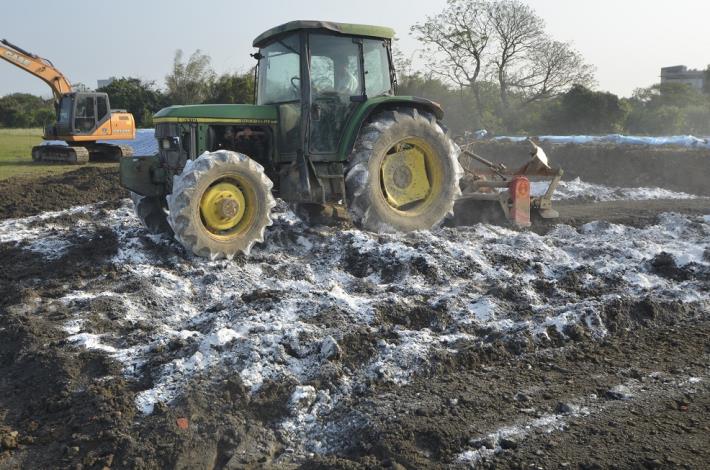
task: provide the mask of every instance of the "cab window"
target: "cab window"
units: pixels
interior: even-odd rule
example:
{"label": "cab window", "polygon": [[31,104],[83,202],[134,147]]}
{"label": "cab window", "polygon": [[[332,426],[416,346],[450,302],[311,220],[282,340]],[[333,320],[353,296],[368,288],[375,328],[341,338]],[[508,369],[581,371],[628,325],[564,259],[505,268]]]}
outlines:
{"label": "cab window", "polygon": [[385,42],[380,40],[375,40],[367,39],[363,41],[363,46],[365,73],[365,83],[366,93],[368,97],[372,97],[390,93],[392,88],[390,71],[389,56]]}
{"label": "cab window", "polygon": [[97,96],[97,120],[100,121],[104,119],[108,113],[108,109],[107,98],[106,96]]}
{"label": "cab window", "polygon": [[258,94],[257,99],[258,104],[270,104],[296,101],[300,100],[300,57],[298,36],[294,35],[277,41],[270,45],[260,50]]}
{"label": "cab window", "polygon": [[359,59],[359,45],[353,42],[352,38],[318,34],[310,34],[311,65],[311,87],[315,95],[324,95],[335,94],[348,97],[362,94],[362,86]]}
{"label": "cab window", "polygon": [[310,123],[310,152],[324,154],[335,152],[348,118],[358,104],[350,98],[364,95],[360,56],[361,52],[360,45],[351,38],[325,34],[314,33],[309,35],[311,100]]}
{"label": "cab window", "polygon": [[79,96],[76,104],[75,125],[75,129],[80,132],[87,132],[91,130],[95,127],[96,120],[95,109],[95,96]]}
{"label": "cab window", "polygon": [[72,108],[73,101],[71,97],[66,96],[61,98],[59,109],[59,116],[58,121],[60,124],[64,124],[69,125],[71,116]]}

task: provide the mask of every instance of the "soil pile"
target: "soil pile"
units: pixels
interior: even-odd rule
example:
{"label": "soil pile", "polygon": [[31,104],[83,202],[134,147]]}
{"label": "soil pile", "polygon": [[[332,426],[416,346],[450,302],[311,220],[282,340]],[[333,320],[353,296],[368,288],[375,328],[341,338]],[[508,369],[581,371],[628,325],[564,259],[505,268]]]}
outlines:
{"label": "soil pile", "polygon": [[78,205],[88,204],[104,201],[110,206],[127,197],[127,192],[119,184],[118,168],[114,165],[97,167],[85,167],[59,175],[36,178],[14,177],[0,182],[0,219],[23,217],[46,211],[59,210]]}
{"label": "soil pile", "polygon": [[[659,214],[644,220],[625,212],[633,224],[581,221],[550,227],[542,235],[482,224],[403,235],[378,235],[352,230],[305,226],[281,203],[264,245],[234,262],[211,262],[191,257],[171,240],[148,235],[134,217],[128,200],[0,221],[0,467],[131,468],[234,468],[255,467],[426,468],[482,466],[515,467],[569,465],[582,467],[703,465],[710,457],[706,444],[710,383],[710,317],[710,218],[701,215]],[[682,210],[689,201],[665,201]]]}

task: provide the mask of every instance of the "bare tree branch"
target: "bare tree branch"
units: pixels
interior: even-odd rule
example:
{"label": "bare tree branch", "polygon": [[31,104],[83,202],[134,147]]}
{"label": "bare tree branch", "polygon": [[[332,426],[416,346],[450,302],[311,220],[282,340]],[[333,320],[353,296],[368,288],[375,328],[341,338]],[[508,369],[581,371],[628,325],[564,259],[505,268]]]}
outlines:
{"label": "bare tree branch", "polygon": [[447,5],[441,13],[413,26],[410,31],[424,44],[424,56],[430,75],[435,75],[462,88],[472,88],[479,110],[483,109],[481,102],[482,85],[488,81],[496,83],[503,110],[510,109],[511,95],[524,105],[561,94],[576,84],[588,86],[594,83],[594,69],[585,63],[582,56],[567,43],[553,40],[546,34],[544,21],[531,7],[519,0],[448,0]]}
{"label": "bare tree branch", "polygon": [[473,88],[477,100],[480,105],[477,85],[483,69],[485,53],[491,38],[491,26],[486,13],[487,3],[483,1],[469,0],[448,0],[446,9],[440,14],[427,18],[425,22],[414,25],[411,29],[417,39],[424,43],[427,65],[432,72],[460,86]]}
{"label": "bare tree branch", "polygon": [[513,74],[512,70],[518,61],[524,60],[526,55],[533,51],[544,35],[544,22],[530,7],[517,0],[502,0],[488,3],[487,13],[495,35],[496,47],[496,55],[492,62],[495,66],[496,76],[500,89],[501,101],[504,107],[508,107],[508,99],[510,84],[509,76]]}
{"label": "bare tree branch", "polygon": [[519,89],[526,97],[526,101],[530,102],[555,96],[568,90],[574,85],[592,86],[594,82],[594,68],[584,62],[582,56],[567,43],[546,39],[539,43],[526,60],[528,65],[523,69],[525,74],[512,86]]}

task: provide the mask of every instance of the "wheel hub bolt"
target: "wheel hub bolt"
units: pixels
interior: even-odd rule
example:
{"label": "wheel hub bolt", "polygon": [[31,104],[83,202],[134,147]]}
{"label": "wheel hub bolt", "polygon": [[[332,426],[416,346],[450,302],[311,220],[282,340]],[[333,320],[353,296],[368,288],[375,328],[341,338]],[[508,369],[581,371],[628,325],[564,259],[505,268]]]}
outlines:
{"label": "wheel hub bolt", "polygon": [[238,202],[232,199],[224,199],[219,202],[218,210],[222,218],[229,219],[235,217],[239,210],[239,206]]}
{"label": "wheel hub bolt", "polygon": [[411,170],[406,166],[402,165],[402,166],[397,167],[392,176],[393,181],[395,185],[399,188],[404,189],[408,187],[412,182],[412,178],[413,176]]}

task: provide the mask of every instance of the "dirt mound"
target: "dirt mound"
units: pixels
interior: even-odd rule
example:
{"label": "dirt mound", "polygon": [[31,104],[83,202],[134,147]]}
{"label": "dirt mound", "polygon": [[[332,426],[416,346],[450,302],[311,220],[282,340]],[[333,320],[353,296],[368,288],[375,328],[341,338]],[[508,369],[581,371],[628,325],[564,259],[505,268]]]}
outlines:
{"label": "dirt mound", "polygon": [[117,167],[113,165],[98,167],[84,167],[64,174],[39,178],[17,177],[0,181],[0,219],[24,217],[47,211],[59,210],[78,205],[96,203],[104,200],[109,207],[115,207],[115,203],[128,196],[126,191],[120,187]]}
{"label": "dirt mound", "polygon": [[[658,410],[662,424],[646,413],[642,425],[631,434],[639,442],[624,463],[675,461],[693,466],[708,458],[700,423],[708,396],[707,358],[703,351],[708,328],[708,219],[697,215],[662,214],[636,227],[602,222],[552,227],[543,235],[484,225],[399,235],[379,235],[325,227],[307,228],[281,203],[265,243],[234,262],[211,262],[189,256],[171,240],[146,234],[126,201],[114,208],[92,205],[0,223],[0,314],[0,467],[164,468],[289,466],[358,468],[404,465],[409,468],[463,467],[473,464],[508,466],[566,461],[610,466],[621,447],[603,436],[621,436],[639,409]],[[669,429],[681,425],[688,429],[683,448]],[[606,449],[592,456],[584,443],[591,439]],[[643,433],[652,437],[647,451],[640,442]]]}
{"label": "dirt mound", "polygon": [[281,203],[265,243],[232,262],[211,262],[191,257],[172,240],[148,235],[134,216],[112,168],[83,168],[65,175],[36,181],[15,179],[0,185],[0,221],[0,445],[0,468],[330,468],[553,467],[562,463],[581,468],[703,466],[710,458],[706,444],[710,385],[708,352],[710,272],[710,206],[708,200],[560,202],[563,225],[548,224],[536,233],[486,225],[454,227],[404,235],[376,235],[350,229],[305,226]]}

